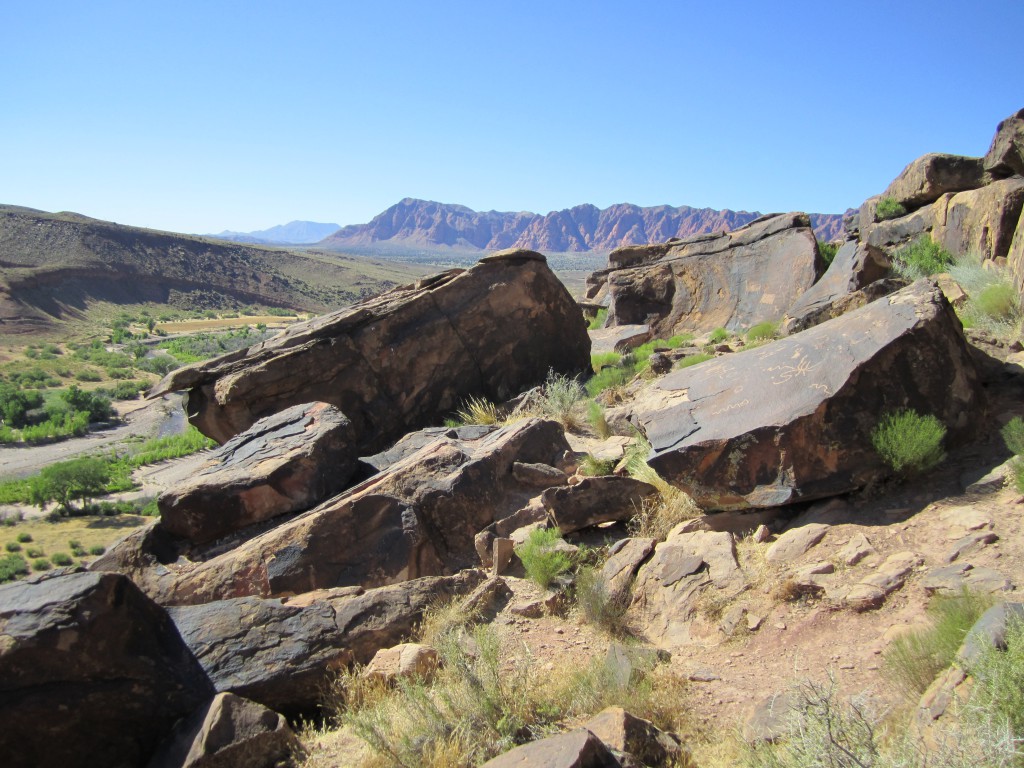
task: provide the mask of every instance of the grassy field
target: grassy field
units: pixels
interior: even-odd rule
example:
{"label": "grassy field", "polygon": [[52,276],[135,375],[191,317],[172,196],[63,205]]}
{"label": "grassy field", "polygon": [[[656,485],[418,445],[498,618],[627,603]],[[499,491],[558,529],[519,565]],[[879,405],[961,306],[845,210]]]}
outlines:
{"label": "grassy field", "polygon": [[[33,572],[45,569],[32,567],[34,562],[45,558],[50,567],[56,567],[63,559],[60,555],[65,555],[76,564],[84,564],[96,559],[100,548],[104,549],[151,519],[135,515],[122,515],[109,517],[89,516],[66,518],[51,522],[43,518],[36,518],[23,521],[11,526],[0,526],[0,556],[19,554],[24,557]],[[7,546],[16,546],[20,548],[16,553],[11,553]],[[18,541],[27,537],[31,541]]]}

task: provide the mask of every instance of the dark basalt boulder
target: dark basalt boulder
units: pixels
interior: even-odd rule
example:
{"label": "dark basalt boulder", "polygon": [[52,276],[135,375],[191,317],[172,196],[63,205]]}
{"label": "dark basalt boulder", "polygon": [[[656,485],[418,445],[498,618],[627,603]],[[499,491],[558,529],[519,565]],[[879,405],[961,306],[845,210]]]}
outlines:
{"label": "dark basalt boulder", "polygon": [[193,604],[249,595],[273,597],[341,586],[380,586],[418,577],[451,573],[477,564],[474,536],[489,525],[522,509],[537,492],[535,483],[517,479],[516,463],[556,465],[569,449],[560,423],[533,418],[517,422],[474,439],[462,440],[442,434],[373,477],[317,507],[275,527],[234,543],[219,541],[208,547],[194,547],[173,558],[162,552],[162,561],[137,551],[139,543],[158,543],[160,536],[136,537],[113,548],[95,567],[126,572],[161,604]]}
{"label": "dark basalt boulder", "polygon": [[822,275],[825,266],[818,252],[816,240],[807,215],[792,213],[766,216],[733,232],[700,236],[673,243],[617,249],[609,257],[609,317],[606,325],[649,324],[653,336],[666,338],[681,332],[703,332],[719,327],[738,330],[763,321],[780,319],[787,308]]}
{"label": "dark basalt boulder", "polygon": [[231,692],[288,715],[313,713],[322,700],[325,683],[332,672],[354,663],[367,664],[380,649],[394,646],[410,634],[429,605],[469,592],[484,579],[481,571],[467,571],[454,576],[417,579],[395,585],[362,591],[358,588],[307,594],[288,602],[249,597],[218,601],[202,605],[171,607],[168,611],[183,638],[219,692]]}
{"label": "dark basalt boulder", "polygon": [[672,373],[654,382],[647,396],[635,404],[631,418],[646,434],[653,446],[648,463],[670,482],[691,494],[698,505],[709,511],[779,506],[852,491],[885,474],[887,469],[872,447],[870,434],[884,412],[907,408],[935,416],[948,428],[947,447],[973,436],[984,401],[977,371],[956,316],[936,284],[924,280],[834,320],[761,347]]}
{"label": "dark basalt boulder", "polygon": [[221,443],[251,426],[256,420],[298,404],[319,401],[337,406],[352,422],[361,455],[380,451],[409,431],[440,422],[472,394],[500,403],[545,380],[549,370],[573,376],[590,368],[590,344],[582,312],[541,255],[530,251],[506,251],[486,257],[470,269],[444,272],[339,311],[291,326],[283,333],[256,346],[174,371],[151,394],[188,389],[187,413],[192,424]]}
{"label": "dark basalt boulder", "polygon": [[541,496],[542,504],[562,534],[572,533],[601,523],[630,520],[640,512],[645,500],[657,494],[657,489],[650,484],[625,476],[608,475],[599,477],[587,477],[577,484],[548,488]]}
{"label": "dark basalt boulder", "polygon": [[992,179],[1000,179],[1015,175],[1024,175],[1024,108],[998,124],[996,132],[991,145],[983,160],[984,169],[987,176]]}
{"label": "dark basalt boulder", "polygon": [[0,750],[4,765],[38,768],[84,766],[136,767],[144,764],[177,720],[197,708],[213,694],[213,688],[166,613],[122,575],[79,572],[61,574],[35,581],[22,581],[0,587],[0,737]]}
{"label": "dark basalt boulder", "polygon": [[288,513],[307,509],[340,492],[347,486],[356,466],[355,437],[351,422],[337,409],[325,403],[306,403],[264,418],[211,453],[194,475],[181,485],[168,489],[158,499],[162,527],[170,533],[197,542],[206,542],[250,525]]}
{"label": "dark basalt boulder", "polygon": [[936,153],[930,153],[914,160],[894,179],[882,194],[882,198],[893,199],[909,211],[935,201],[945,193],[969,190],[982,186],[982,158]]}

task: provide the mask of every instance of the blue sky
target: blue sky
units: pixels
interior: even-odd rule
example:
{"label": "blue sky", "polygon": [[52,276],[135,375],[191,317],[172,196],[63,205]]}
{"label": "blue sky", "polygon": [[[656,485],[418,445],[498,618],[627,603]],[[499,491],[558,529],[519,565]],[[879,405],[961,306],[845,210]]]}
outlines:
{"label": "blue sky", "polygon": [[405,196],[465,204],[475,209],[546,211],[586,202],[689,205],[752,210],[841,211],[880,191],[911,159],[930,151],[983,155],[998,121],[1024,106],[1023,1],[827,3],[557,2],[478,3],[438,2],[58,2],[8,4],[0,14],[0,202],[81,213],[122,223],[181,231],[255,230],[296,219],[359,224]]}

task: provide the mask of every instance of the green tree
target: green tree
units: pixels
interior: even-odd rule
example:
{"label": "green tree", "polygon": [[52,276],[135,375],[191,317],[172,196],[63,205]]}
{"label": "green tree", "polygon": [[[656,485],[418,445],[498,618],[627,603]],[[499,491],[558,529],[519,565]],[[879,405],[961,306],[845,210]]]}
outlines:
{"label": "green tree", "polygon": [[74,515],[79,511],[73,506],[72,501],[91,499],[104,492],[111,478],[111,469],[108,463],[96,457],[85,457],[47,466],[30,481],[29,493],[31,502],[44,510],[50,502],[56,502],[60,513],[66,516]]}
{"label": "green tree", "polygon": [[21,427],[25,425],[27,413],[30,409],[39,408],[43,403],[42,394],[37,391],[26,391],[6,382],[0,382],[0,419],[6,425],[12,427]]}
{"label": "green tree", "polygon": [[110,399],[100,394],[88,392],[80,389],[77,385],[73,385],[60,394],[62,399],[73,411],[83,411],[88,413],[90,422],[106,420],[112,416],[113,410]]}

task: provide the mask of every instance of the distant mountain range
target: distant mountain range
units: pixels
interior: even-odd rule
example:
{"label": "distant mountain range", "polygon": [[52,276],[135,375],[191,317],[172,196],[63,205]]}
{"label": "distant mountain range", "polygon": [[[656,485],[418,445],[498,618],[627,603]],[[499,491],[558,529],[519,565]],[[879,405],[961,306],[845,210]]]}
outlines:
{"label": "distant mountain range", "polygon": [[287,245],[310,244],[316,243],[332,234],[340,229],[339,224],[329,223],[321,223],[306,221],[292,221],[287,224],[274,226],[268,229],[250,232],[239,232],[226,230],[220,233],[206,236],[237,242],[261,244],[283,244]]}
{"label": "distant mountain range", "polygon": [[[625,245],[663,242],[669,239],[738,228],[761,216],[759,212],[669,206],[641,207],[626,203],[602,209],[586,204],[542,215],[529,212],[478,212],[464,206],[406,198],[364,224],[343,227],[318,243],[323,248],[361,252],[381,250],[457,250],[480,251],[519,247],[548,253],[606,251]],[[819,239],[832,240],[842,235],[842,214],[813,214],[809,216]]]}

